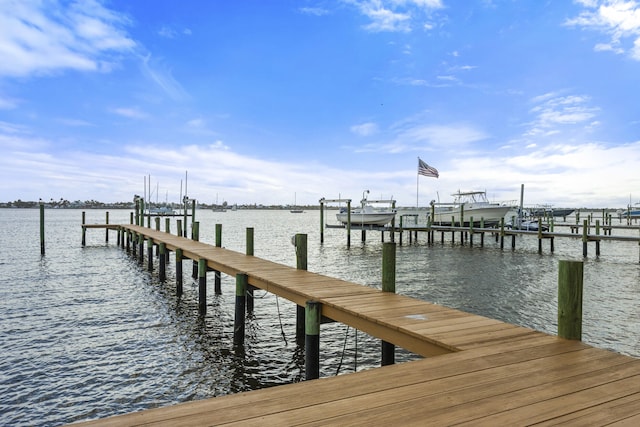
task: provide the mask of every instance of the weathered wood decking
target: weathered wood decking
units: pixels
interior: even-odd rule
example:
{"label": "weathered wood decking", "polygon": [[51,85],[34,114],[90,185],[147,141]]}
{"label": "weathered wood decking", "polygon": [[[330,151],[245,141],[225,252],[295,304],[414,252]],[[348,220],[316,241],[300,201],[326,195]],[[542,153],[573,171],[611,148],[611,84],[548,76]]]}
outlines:
{"label": "weathered wood decking", "polygon": [[300,305],[312,300],[322,303],[322,314],[428,358],[372,370],[187,403],[88,422],[86,425],[325,425],[449,425],[453,424],[496,425],[554,424],[593,425],[636,425],[640,420],[640,360],[591,347],[581,342],[565,340],[529,329],[474,315],[309,272],[303,271],[239,253],[142,227],[126,225],[128,229],[153,239],[154,243],[164,242],[170,250],[182,249],[184,256],[193,259],[206,259],[209,267],[227,274],[246,273],[250,284],[286,298]]}

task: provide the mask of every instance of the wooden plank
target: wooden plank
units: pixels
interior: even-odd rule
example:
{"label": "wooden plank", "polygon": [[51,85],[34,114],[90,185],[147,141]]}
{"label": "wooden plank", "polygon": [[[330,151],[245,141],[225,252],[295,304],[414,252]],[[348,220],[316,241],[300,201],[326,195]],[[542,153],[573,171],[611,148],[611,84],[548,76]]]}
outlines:
{"label": "wooden plank", "polygon": [[[358,396],[366,396],[372,393],[388,390],[393,394],[396,387],[401,383],[407,386],[445,378],[454,377],[467,373],[475,373],[479,375],[487,369],[510,365],[521,360],[535,361],[559,355],[589,350],[582,358],[596,359],[606,357],[611,354],[600,350],[587,348],[580,343],[555,339],[547,336],[545,340],[532,351],[529,347],[510,350],[509,348],[471,351],[396,365],[345,375],[220,397],[110,418],[107,425],[177,424],[180,419],[187,424],[199,424],[194,421],[194,416],[201,421],[208,420],[217,423],[236,421],[246,422],[249,417],[261,417],[267,414],[295,408],[304,408],[324,403],[330,403]],[[99,420],[81,425],[102,425]]]}

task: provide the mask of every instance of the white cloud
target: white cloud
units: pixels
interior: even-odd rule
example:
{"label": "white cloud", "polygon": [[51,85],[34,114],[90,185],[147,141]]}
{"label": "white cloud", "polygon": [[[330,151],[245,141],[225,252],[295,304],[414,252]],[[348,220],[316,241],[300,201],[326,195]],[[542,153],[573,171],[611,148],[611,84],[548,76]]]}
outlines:
{"label": "white cloud", "polygon": [[360,13],[367,17],[371,22],[363,27],[368,31],[373,32],[410,32],[415,27],[420,27],[428,31],[436,25],[431,21],[424,22],[424,16],[429,14],[434,10],[440,9],[444,6],[440,0],[345,0],[345,2],[356,6]]}
{"label": "white cloud", "polygon": [[13,109],[17,107],[18,101],[14,99],[7,97],[0,96],[0,109],[8,110]]}
{"label": "white cloud", "polygon": [[30,2],[15,0],[0,1],[0,76],[22,77],[37,74],[45,74],[67,69],[86,71],[109,71],[117,59],[111,54],[133,50],[136,44],[126,33],[124,29],[129,23],[126,17],[109,10],[96,0],[89,0],[69,3],[53,0],[45,2]]}
{"label": "white cloud", "polygon": [[149,117],[148,114],[142,111],[137,107],[120,107],[118,108],[114,108],[109,111],[113,113],[125,117],[133,119],[145,119]]}
{"label": "white cloud", "polygon": [[[609,41],[605,43],[597,43],[594,48],[597,51],[610,51],[616,53],[630,52],[630,57],[640,61],[640,55],[638,47],[640,43],[640,4],[632,0],[582,0],[577,2],[587,9],[578,16],[565,21],[565,25],[569,26],[582,27],[602,32],[609,37]],[[629,47],[629,39],[634,40]]]}
{"label": "white cloud", "polygon": [[298,9],[301,13],[308,15],[318,16],[322,16],[326,15],[330,13],[329,10],[319,7],[303,7]]}
{"label": "white cloud", "polygon": [[359,136],[369,136],[378,133],[378,125],[369,121],[368,123],[364,123],[356,125],[350,127],[351,132]]}
{"label": "white cloud", "polygon": [[529,111],[536,116],[534,121],[528,124],[528,129],[525,133],[525,136],[549,136],[559,133],[562,128],[572,125],[584,126],[584,129],[588,129],[599,122],[592,120],[600,109],[589,105],[590,99],[586,96],[579,96],[575,95],[563,96],[552,92],[532,98],[532,102],[536,105]]}
{"label": "white cloud", "polygon": [[151,54],[150,54],[142,58],[142,72],[167,95],[175,101],[181,101],[189,97],[180,83],[173,77],[172,71],[165,66],[158,60],[152,59]]}

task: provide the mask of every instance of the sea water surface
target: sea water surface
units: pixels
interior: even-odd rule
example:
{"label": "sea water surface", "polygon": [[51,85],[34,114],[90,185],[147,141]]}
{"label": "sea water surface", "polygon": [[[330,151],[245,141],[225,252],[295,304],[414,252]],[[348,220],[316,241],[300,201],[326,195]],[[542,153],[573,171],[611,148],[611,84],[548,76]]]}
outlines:
{"label": "sea water surface", "polygon": [[[185,261],[184,296],[176,298],[174,260],[172,255],[164,284],[158,280],[157,268],[151,273],[117,245],[114,231],[105,242],[105,230],[87,230],[87,246],[81,246],[81,210],[45,210],[46,255],[40,256],[38,209],[0,209],[0,425],[43,425],[52,426],[299,381],[304,377],[304,356],[295,341],[295,305],[283,299],[257,289],[254,315],[247,319],[245,348],[235,350],[232,344],[235,291],[235,279],[223,275],[221,296],[209,289],[206,317],[198,315],[197,282],[190,279],[189,261]],[[580,239],[556,239],[553,255],[544,240],[542,254],[538,254],[536,237],[518,237],[515,251],[506,241],[504,250],[487,235],[484,247],[464,245],[447,239],[427,246],[425,233],[415,242],[397,247],[396,291],[402,294],[554,334],[557,330],[557,272],[559,259],[583,260]],[[378,232],[370,232],[362,244],[359,231],[352,231],[351,248],[346,248],[346,230],[326,229],[324,244],[320,244],[320,220],[318,210],[295,215],[288,211],[244,210],[221,212],[197,210],[201,241],[215,243],[215,224],[222,224],[222,246],[244,253],[246,227],[254,227],[256,256],[294,267],[296,263],[291,237],[298,232],[308,234],[308,270],[380,288],[382,243]],[[596,257],[592,242],[584,266],[583,340],[592,345],[640,358],[640,248],[637,243],[602,241],[600,257]],[[338,323],[321,325],[321,377],[342,374],[380,366],[380,341]],[[130,210],[110,210],[110,223],[129,223]],[[86,223],[104,223],[106,214],[104,210],[86,210]],[[418,357],[398,348],[395,355],[398,363]],[[172,233],[176,231],[175,218],[171,219]],[[615,231],[637,235],[638,231]]]}

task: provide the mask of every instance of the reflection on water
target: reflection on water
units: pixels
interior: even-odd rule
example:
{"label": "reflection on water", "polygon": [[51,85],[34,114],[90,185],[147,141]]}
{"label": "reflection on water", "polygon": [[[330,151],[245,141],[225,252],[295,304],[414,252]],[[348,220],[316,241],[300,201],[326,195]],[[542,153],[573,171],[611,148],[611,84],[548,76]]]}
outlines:
{"label": "reflection on water", "polygon": [[[223,295],[208,294],[206,317],[198,314],[197,283],[189,278],[190,268],[185,268],[184,296],[175,297],[174,260],[168,265],[168,282],[158,282],[157,269],[152,273],[115,245],[115,233],[106,244],[104,230],[88,230],[86,247],[81,247],[80,210],[46,210],[46,257],[40,257],[38,211],[0,209],[0,311],[0,425],[54,425],[299,381],[304,378],[304,354],[295,341],[295,305],[257,289],[254,313],[247,317],[245,346],[237,349],[232,345],[235,278],[222,276]],[[513,251],[508,243],[502,251],[493,238],[485,238],[485,248],[453,245],[447,235],[445,243],[426,246],[426,237],[421,235],[418,244],[398,246],[396,288],[398,293],[547,332],[556,333],[557,267],[559,259],[583,259],[580,240],[556,239],[556,252],[551,255],[546,241],[538,255],[536,238],[518,238]],[[295,232],[308,234],[309,270],[369,286],[380,288],[382,244],[378,233],[369,232],[367,243],[360,242],[360,232],[353,232],[351,249],[346,248],[345,230],[325,229],[325,244],[319,245],[319,214],[312,212],[292,216],[288,211],[242,211],[221,213],[198,211],[201,241],[215,243],[215,223],[223,224],[222,239],[224,247],[244,253],[246,227],[254,227],[256,256],[295,267],[295,253],[290,239]],[[602,242],[600,259],[593,257],[593,246],[585,263],[583,340],[593,345],[640,357],[640,316],[636,308],[640,291],[638,244]],[[336,322],[321,325],[321,376],[333,376],[380,365],[380,341]],[[109,216],[112,223],[129,222],[129,211],[112,211]],[[104,211],[87,211],[87,223],[104,222]],[[399,363],[417,357],[398,348],[396,358]]]}

